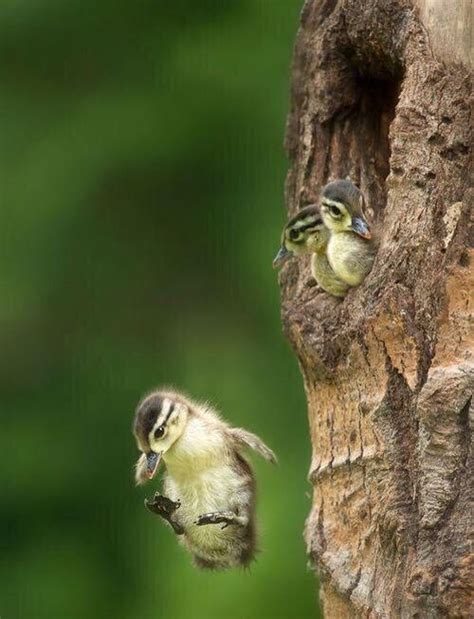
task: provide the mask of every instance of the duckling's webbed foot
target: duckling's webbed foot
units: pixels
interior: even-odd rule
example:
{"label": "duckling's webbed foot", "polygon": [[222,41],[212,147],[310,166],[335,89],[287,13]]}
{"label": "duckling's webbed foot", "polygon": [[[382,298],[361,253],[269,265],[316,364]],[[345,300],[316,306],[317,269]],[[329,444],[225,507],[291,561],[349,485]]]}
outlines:
{"label": "duckling's webbed foot", "polygon": [[176,534],[180,535],[184,533],[184,530],[172,517],[174,513],[181,505],[180,501],[173,501],[167,497],[163,496],[156,492],[152,499],[145,499],[145,505],[149,511],[160,516],[170,524]]}
{"label": "duckling's webbed foot", "polygon": [[249,520],[245,517],[239,516],[233,511],[219,511],[200,515],[195,523],[197,526],[201,526],[215,524],[223,524],[222,529],[224,529],[230,525],[236,525],[245,526]]}

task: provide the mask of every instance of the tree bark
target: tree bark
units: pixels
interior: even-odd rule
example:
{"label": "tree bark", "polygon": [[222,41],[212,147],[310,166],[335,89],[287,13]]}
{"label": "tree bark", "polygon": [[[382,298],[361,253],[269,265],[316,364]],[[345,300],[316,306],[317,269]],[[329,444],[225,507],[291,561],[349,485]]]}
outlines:
{"label": "tree bark", "polygon": [[315,201],[326,181],[348,176],[361,187],[368,203],[368,218],[378,230],[380,244],[373,269],[361,287],[353,289],[342,302],[315,288],[307,261],[294,259],[281,273],[283,327],[298,357],[307,395],[312,452],[309,478],[314,487],[312,508],[305,527],[308,552],[319,573],[325,618],[364,617],[474,617],[472,534],[473,510],[472,392],[474,387],[472,300],[471,142],[471,43],[472,3],[468,0],[308,0],[302,12],[293,65],[292,104],[287,126],[286,146],[291,164],[285,189],[289,214]]}

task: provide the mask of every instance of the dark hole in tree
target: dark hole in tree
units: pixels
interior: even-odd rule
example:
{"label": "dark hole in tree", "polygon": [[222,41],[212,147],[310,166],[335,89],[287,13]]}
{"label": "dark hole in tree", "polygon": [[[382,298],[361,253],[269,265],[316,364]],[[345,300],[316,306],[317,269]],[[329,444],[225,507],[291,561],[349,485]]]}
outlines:
{"label": "dark hole in tree", "polygon": [[389,132],[391,123],[394,118],[400,91],[400,82],[396,79],[376,79],[358,75],[356,79],[356,87],[360,94],[357,106],[356,118],[354,130],[359,141],[360,167],[360,176],[361,188],[365,195],[376,219],[380,219],[386,203],[386,179],[389,173],[390,149]]}

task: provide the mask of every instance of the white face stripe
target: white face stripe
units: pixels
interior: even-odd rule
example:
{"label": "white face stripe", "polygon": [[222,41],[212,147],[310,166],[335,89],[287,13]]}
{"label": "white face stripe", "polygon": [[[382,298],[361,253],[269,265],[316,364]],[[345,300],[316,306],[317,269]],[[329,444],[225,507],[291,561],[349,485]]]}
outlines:
{"label": "white face stripe", "polygon": [[322,204],[327,207],[334,206],[338,208],[346,209],[345,205],[341,202],[336,201],[323,197],[322,200]]}
{"label": "white face stripe", "polygon": [[317,217],[311,216],[310,216],[303,219],[299,220],[298,219],[292,227],[292,228],[297,230],[301,228],[309,226],[312,224],[316,225],[318,221]]}
{"label": "white face stripe", "polygon": [[155,423],[150,433],[149,432],[149,437],[153,436],[157,428],[161,426],[166,424],[171,414],[174,410],[175,406],[173,401],[167,398],[163,399],[163,405],[160,414],[159,414]]}
{"label": "white face stripe", "polygon": [[157,423],[158,425],[162,425],[170,414],[172,408],[174,408],[174,404],[172,400],[166,398],[163,400],[163,404],[161,412],[157,419]]}

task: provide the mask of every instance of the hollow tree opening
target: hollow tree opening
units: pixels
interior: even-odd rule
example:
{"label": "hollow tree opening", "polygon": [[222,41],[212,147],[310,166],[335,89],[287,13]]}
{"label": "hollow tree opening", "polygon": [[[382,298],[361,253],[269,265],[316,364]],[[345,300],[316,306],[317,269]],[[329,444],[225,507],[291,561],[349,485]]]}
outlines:
{"label": "hollow tree opening", "polygon": [[[286,142],[291,164],[285,189],[289,213],[317,200],[322,186],[331,179],[350,176],[362,189],[379,229],[380,244],[373,270],[361,286],[352,290],[342,302],[313,287],[308,264],[301,260],[290,263],[281,274],[283,327],[298,357],[306,390],[313,452],[309,478],[314,487],[313,504],[306,528],[307,549],[320,575],[326,617],[469,617],[474,578],[469,543],[472,503],[468,484],[473,472],[471,399],[474,382],[473,354],[469,291],[473,288],[469,248],[470,206],[470,118],[471,72],[463,53],[444,44],[451,17],[443,12],[434,20],[435,2],[409,0],[308,0],[303,10],[294,55],[291,111],[288,120]],[[420,20],[417,3],[429,17],[430,31]],[[440,36],[432,29],[443,20]],[[460,16],[453,7],[452,20]]]}

